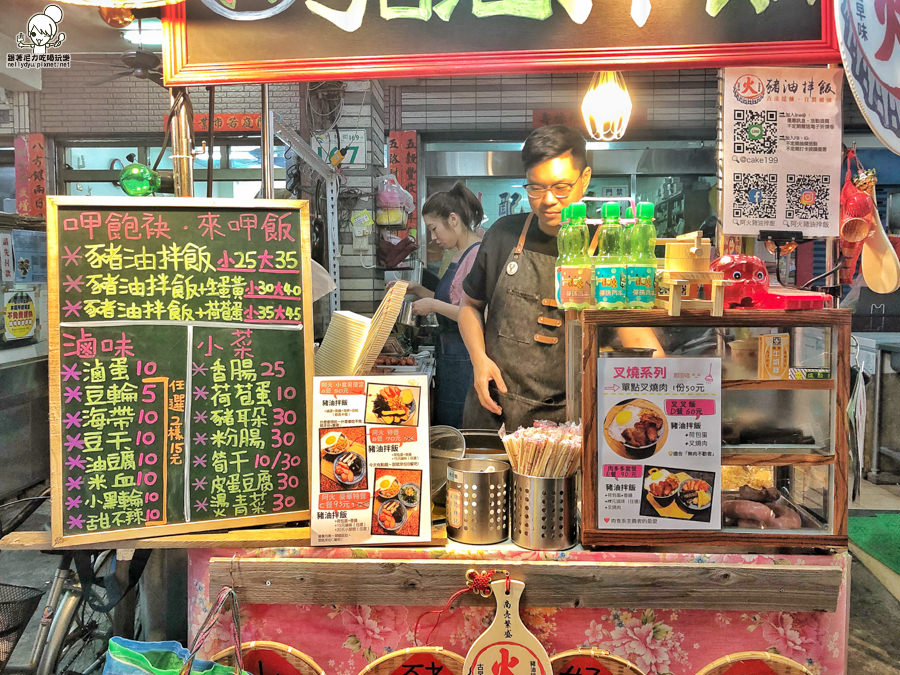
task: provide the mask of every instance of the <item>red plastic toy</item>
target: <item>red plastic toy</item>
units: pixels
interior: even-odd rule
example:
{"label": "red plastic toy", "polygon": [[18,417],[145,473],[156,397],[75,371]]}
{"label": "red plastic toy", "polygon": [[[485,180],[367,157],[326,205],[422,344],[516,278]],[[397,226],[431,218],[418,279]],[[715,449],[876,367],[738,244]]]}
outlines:
{"label": "red plastic toy", "polygon": [[788,310],[811,309],[820,309],[831,304],[832,298],[825,294],[787,289],[771,290],[769,286],[769,275],[763,262],[758,257],[739,254],[722,256],[713,261],[710,266],[711,271],[722,272],[724,280],[732,282],[724,288],[724,309],[781,309]]}

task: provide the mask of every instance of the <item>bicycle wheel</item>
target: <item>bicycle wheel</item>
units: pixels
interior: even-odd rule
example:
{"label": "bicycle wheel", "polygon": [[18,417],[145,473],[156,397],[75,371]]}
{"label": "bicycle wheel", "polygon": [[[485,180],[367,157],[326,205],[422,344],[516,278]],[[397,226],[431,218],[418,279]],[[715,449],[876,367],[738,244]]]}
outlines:
{"label": "bicycle wheel", "polygon": [[[111,613],[94,611],[79,589],[69,589],[60,600],[47,641],[47,645],[37,675],[94,675],[102,671],[109,639],[114,634]],[[111,551],[105,551],[98,556],[94,566],[95,575],[100,578],[111,573],[115,557]],[[106,602],[100,591],[100,600]]]}

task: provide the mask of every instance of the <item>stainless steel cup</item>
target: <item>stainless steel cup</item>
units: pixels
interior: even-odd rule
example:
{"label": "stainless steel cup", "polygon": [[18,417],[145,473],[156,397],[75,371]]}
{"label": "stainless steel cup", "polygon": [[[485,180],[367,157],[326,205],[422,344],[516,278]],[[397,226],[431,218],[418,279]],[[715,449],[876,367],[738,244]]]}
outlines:
{"label": "stainless steel cup", "polygon": [[491,544],[505,541],[508,537],[508,484],[511,471],[509,463],[495,460],[463,459],[449,462],[447,472],[446,510],[447,514],[447,535],[452,540],[468,544]]}
{"label": "stainless steel cup", "polygon": [[576,472],[564,478],[545,478],[513,473],[511,536],[513,543],[521,547],[533,550],[562,550],[570,548],[577,543],[576,508]]}

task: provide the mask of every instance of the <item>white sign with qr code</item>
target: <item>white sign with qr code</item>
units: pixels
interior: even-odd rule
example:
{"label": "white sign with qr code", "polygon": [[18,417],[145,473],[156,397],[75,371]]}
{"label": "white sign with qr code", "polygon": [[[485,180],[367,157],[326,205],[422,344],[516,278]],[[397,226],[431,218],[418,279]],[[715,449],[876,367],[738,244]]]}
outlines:
{"label": "white sign with qr code", "polygon": [[809,237],[837,236],[839,232],[839,211],[842,123],[841,107],[843,74],[842,69],[739,67],[724,69],[724,146],[723,225],[726,234],[755,235],[762,230],[794,231]]}

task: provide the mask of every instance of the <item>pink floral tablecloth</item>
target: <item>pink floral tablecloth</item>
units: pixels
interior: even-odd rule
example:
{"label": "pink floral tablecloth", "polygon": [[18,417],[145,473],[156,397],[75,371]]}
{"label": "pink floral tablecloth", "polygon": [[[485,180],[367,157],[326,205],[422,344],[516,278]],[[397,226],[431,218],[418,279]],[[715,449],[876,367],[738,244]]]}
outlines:
{"label": "pink floral tablecloth", "polygon": [[[525,608],[522,615],[527,626],[541,640],[550,655],[579,647],[598,646],[628,659],[650,675],[693,675],[702,667],[726,654],[750,650],[774,651],[804,664],[816,675],[844,674],[848,633],[848,596],[849,554],[806,556],[593,552],[468,551],[402,550],[334,548],[282,548],[239,551],[194,549],[189,552],[189,618],[192,635],[210,608],[208,560],[212,557],[259,557],[449,559],[563,560],[609,562],[678,562],[804,565],[840,565],[845,572],[836,612],[751,612],[704,610],[668,610],[633,608],[584,609]],[[420,615],[432,608],[397,606],[242,605],[242,640],[272,640],[293,646],[310,655],[330,675],[356,675],[366,664],[390,652],[414,645],[413,629]],[[461,607],[445,613],[430,642],[463,654],[489,624],[493,615],[493,603],[487,600],[484,607]],[[227,629],[221,626],[209,639],[206,656],[230,644]]]}

